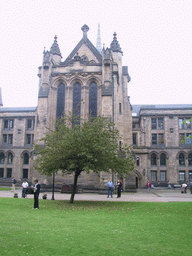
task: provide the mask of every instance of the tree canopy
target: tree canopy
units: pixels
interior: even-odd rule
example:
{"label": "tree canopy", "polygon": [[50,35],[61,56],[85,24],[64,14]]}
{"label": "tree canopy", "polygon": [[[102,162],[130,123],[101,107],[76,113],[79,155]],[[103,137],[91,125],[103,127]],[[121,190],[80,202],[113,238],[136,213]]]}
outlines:
{"label": "tree canopy", "polygon": [[56,130],[48,132],[41,140],[44,146],[36,144],[35,147],[35,151],[37,156],[35,160],[35,165],[38,171],[42,174],[50,175],[54,172],[61,170],[64,173],[74,173],[74,178],[73,193],[72,191],[70,202],[73,204],[78,178],[82,171],[89,173],[90,170],[99,174],[101,171],[108,172],[112,171],[118,173],[122,176],[134,170],[134,164],[130,150],[126,145],[119,150],[118,141],[120,139],[118,131],[113,123],[109,122],[108,118],[97,117],[90,121],[82,120],[80,125],[73,125],[73,118],[69,117],[65,117],[56,121]]}

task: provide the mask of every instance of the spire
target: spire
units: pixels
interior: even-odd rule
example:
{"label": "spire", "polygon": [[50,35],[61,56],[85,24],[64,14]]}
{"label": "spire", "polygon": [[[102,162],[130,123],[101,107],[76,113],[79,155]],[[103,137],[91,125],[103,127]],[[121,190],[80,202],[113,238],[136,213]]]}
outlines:
{"label": "spire", "polygon": [[110,49],[114,52],[119,52],[123,53],[117,40],[117,36],[116,38],[117,35],[115,31],[113,35],[114,36],[113,39],[112,43],[111,41]]}
{"label": "spire", "polygon": [[87,32],[89,31],[89,27],[85,24],[86,25],[83,25],[81,29],[83,32],[83,37],[87,37]]}
{"label": "spire", "polygon": [[98,23],[98,29],[97,36],[96,47],[99,52],[102,53],[101,41],[100,32],[100,23]]}
{"label": "spire", "polygon": [[54,55],[58,55],[61,56],[60,50],[57,42],[57,36],[54,37],[54,42],[52,46],[51,45],[50,53]]}

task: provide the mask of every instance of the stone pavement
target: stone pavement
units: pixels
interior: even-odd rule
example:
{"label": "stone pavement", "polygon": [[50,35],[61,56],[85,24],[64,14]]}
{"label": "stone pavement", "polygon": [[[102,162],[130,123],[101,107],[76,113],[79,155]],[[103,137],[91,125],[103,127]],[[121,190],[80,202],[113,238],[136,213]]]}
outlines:
{"label": "stone pavement", "polygon": [[[118,202],[116,201],[137,202],[174,202],[172,201],[181,202],[192,202],[192,195],[188,188],[186,194],[182,194],[180,189],[155,188],[148,192],[147,193],[147,189],[139,189],[138,188],[137,193],[122,193],[122,194],[121,198],[117,198],[115,193],[113,197],[114,198],[107,198],[107,194],[103,195],[95,193],[80,193],[75,195],[75,200],[96,201],[113,201]],[[55,192],[54,195],[55,200],[69,200],[70,198],[70,194],[67,194]],[[9,190],[10,191],[0,191],[0,197],[13,197],[14,193]],[[52,196],[52,192],[46,192],[48,197],[49,198],[46,199],[51,200]],[[21,189],[15,190],[18,194],[19,198],[21,198]],[[27,195],[27,198],[33,198],[33,195]],[[42,199],[42,197],[43,193],[40,193],[40,197],[38,198]]]}

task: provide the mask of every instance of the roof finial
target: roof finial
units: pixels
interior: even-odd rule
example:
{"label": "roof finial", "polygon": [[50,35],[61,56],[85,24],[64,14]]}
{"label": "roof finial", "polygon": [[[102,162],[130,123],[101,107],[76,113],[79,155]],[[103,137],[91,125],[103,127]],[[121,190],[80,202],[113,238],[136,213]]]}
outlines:
{"label": "roof finial", "polygon": [[83,37],[87,37],[87,32],[89,31],[89,27],[85,24],[86,25],[83,25],[81,29],[83,32]]}
{"label": "roof finial", "polygon": [[50,53],[54,54],[52,55],[57,55],[61,56],[60,50],[57,42],[57,37],[55,34],[54,41],[54,42],[52,46],[51,45]]}
{"label": "roof finial", "polygon": [[97,36],[96,47],[97,49],[101,54],[102,50],[101,43],[100,30],[100,23],[98,23],[98,31]]}
{"label": "roof finial", "polygon": [[117,35],[115,31],[113,35],[113,37],[114,35],[113,40],[111,43],[110,47],[113,52],[119,52],[123,53],[117,40],[117,36],[116,38]]}

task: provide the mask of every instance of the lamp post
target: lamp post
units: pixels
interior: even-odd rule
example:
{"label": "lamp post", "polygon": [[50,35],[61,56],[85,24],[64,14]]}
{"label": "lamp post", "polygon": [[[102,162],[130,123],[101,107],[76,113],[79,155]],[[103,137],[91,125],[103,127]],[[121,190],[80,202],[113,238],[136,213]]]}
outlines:
{"label": "lamp post", "polygon": [[54,190],[55,176],[55,172],[53,172],[53,180],[52,193],[52,200],[54,200]]}

